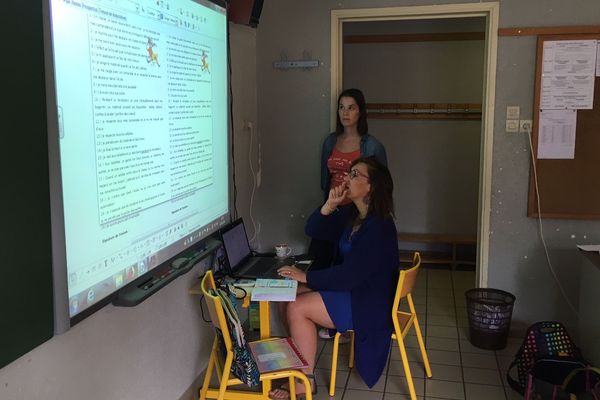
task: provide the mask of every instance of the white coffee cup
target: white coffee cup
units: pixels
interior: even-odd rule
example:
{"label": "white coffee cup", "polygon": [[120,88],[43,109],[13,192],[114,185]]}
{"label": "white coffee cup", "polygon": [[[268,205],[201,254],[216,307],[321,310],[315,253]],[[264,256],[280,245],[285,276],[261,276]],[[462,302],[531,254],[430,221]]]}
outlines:
{"label": "white coffee cup", "polygon": [[285,258],[287,257],[291,254],[292,250],[287,244],[276,244],[275,247],[274,245],[277,258]]}

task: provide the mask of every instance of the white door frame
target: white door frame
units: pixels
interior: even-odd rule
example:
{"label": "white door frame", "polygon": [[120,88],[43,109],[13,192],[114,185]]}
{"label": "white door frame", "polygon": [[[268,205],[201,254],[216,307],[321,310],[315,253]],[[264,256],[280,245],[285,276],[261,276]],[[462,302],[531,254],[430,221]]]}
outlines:
{"label": "white door frame", "polygon": [[476,282],[479,287],[487,287],[488,283],[489,235],[490,230],[491,186],[493,143],[494,109],[498,29],[499,9],[499,2],[476,3],[378,8],[331,10],[331,19],[331,130],[335,129],[335,118],[337,111],[337,95],[343,88],[342,76],[343,46],[343,22],[431,19],[475,17],[486,17],[486,43],[485,50],[486,58],[484,75],[482,117],[482,136],[480,152],[480,167],[478,213]]}

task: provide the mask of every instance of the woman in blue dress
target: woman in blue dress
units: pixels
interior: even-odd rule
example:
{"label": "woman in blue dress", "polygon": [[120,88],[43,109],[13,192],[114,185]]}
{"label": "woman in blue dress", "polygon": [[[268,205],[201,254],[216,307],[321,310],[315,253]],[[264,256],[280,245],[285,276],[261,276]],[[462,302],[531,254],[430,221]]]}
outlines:
{"label": "woman in blue dress", "polygon": [[[358,372],[369,387],[374,386],[384,370],[389,351],[392,331],[391,310],[398,277],[399,260],[397,244],[397,233],[393,218],[393,183],[389,170],[374,158],[368,157],[355,160],[342,185],[331,189],[327,201],[311,215],[306,224],[306,232],[310,237],[337,242],[344,260],[330,268],[305,272],[293,266],[285,266],[279,269],[280,275],[305,284],[310,290],[299,293],[295,302],[289,303],[286,315],[291,336],[308,362],[307,374],[315,390],[314,373],[317,343],[317,326],[335,329],[341,332],[351,329],[355,332],[355,362]],[[271,399],[287,399],[290,393],[283,388],[271,391]],[[353,205],[341,208],[337,207],[348,197]],[[306,388],[298,387],[298,393],[304,392]]]}

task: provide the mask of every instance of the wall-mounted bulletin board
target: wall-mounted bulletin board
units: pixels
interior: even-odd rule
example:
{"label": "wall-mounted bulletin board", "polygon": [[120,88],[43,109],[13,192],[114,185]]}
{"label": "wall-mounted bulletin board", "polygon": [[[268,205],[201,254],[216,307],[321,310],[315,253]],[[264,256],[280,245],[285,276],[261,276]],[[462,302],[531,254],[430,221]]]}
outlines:
{"label": "wall-mounted bulletin board", "polygon": [[532,135],[535,169],[537,173],[541,212],[538,211],[533,167],[530,174],[528,217],[575,219],[600,219],[600,77],[596,67],[599,34],[587,34],[543,35],[538,38]]}

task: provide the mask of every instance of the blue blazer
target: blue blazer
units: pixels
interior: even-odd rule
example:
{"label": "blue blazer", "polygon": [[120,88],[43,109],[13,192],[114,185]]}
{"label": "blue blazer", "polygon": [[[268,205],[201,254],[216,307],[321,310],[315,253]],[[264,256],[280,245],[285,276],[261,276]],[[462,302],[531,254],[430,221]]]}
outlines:
{"label": "blue blazer", "polygon": [[[391,316],[393,301],[399,273],[399,258],[397,240],[397,233],[394,222],[391,218],[383,219],[369,215],[362,224],[359,230],[353,234],[351,248],[344,258],[343,262],[326,269],[307,272],[307,286],[314,290],[347,291],[351,293],[353,328],[355,335],[355,359],[357,370],[367,385],[371,387],[378,381],[385,367],[389,351],[393,328]],[[316,239],[327,240],[338,243],[341,237],[350,233],[351,228],[348,222],[348,212],[351,207],[346,207],[327,216],[323,216],[318,208],[308,219],[305,230],[308,235]]]}

